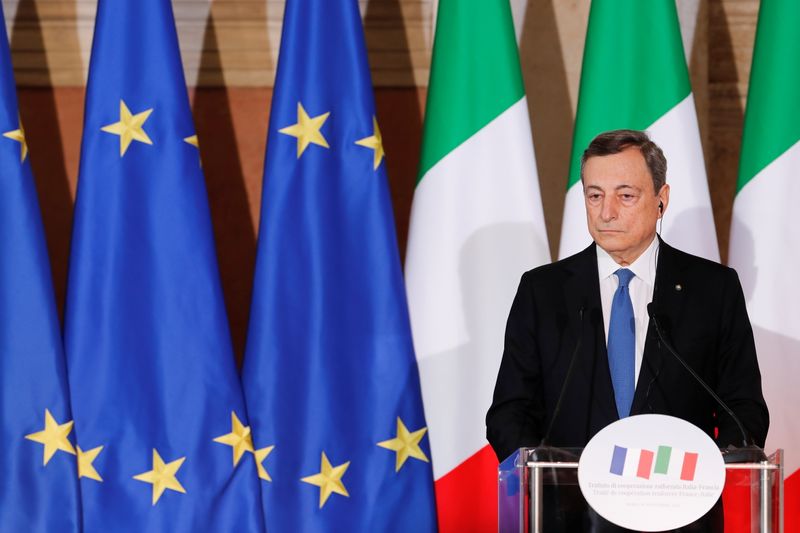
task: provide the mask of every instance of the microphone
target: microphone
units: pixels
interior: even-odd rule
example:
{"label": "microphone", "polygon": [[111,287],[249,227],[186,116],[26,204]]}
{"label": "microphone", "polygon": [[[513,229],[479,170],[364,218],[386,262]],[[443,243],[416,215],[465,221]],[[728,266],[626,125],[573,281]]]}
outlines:
{"label": "microphone", "polygon": [[555,422],[561,409],[562,402],[571,379],[579,350],[582,344],[584,317],[585,306],[582,304],[578,311],[579,321],[578,338],[574,349],[572,353],[566,375],[559,394],[551,419],[544,436],[540,442],[539,447],[543,447],[548,446],[548,441]]}
{"label": "microphone", "polygon": [[666,339],[659,325],[655,311],[655,306],[653,302],[647,305],[648,314],[660,341],[674,357],[733,420],[736,424],[741,434],[743,447],[739,448],[731,445],[722,452],[725,463],[754,462],[766,461],[766,457],[762,449],[755,446],[749,438],[743,424],[730,408],[691,367],[678,353]]}

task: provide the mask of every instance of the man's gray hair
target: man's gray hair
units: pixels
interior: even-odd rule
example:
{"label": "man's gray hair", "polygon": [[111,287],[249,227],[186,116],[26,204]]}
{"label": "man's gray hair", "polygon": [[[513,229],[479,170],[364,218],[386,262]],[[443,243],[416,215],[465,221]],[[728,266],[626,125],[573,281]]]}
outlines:
{"label": "man's gray hair", "polygon": [[654,188],[654,194],[658,194],[666,181],[667,162],[662,150],[649,137],[645,131],[621,129],[604,132],[595,137],[583,153],[581,158],[580,175],[583,181],[584,169],[587,160],[592,157],[617,154],[630,147],[637,147],[644,158],[652,179]]}

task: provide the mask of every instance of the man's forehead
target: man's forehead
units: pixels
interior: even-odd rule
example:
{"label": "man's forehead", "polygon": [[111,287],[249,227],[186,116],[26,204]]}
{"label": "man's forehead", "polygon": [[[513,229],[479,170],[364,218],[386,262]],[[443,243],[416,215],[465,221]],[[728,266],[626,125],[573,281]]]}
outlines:
{"label": "man's forehead", "polygon": [[583,179],[584,187],[595,186],[608,190],[626,186],[642,189],[653,180],[643,156],[637,148],[628,148],[616,154],[601,156],[593,156],[586,161],[583,171]]}

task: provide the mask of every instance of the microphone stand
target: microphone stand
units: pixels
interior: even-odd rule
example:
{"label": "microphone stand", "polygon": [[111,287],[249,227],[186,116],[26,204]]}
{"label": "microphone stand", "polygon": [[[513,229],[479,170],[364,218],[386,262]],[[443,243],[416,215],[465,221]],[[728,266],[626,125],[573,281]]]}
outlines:
{"label": "microphone stand", "polygon": [[725,449],[721,451],[725,464],[737,463],[758,462],[767,461],[765,453],[749,439],[742,423],[730,408],[691,367],[678,353],[666,339],[661,329],[654,311],[654,306],[652,302],[646,307],[658,337],[662,343],[673,356],[691,375],[717,403],[735,422],[741,434],[743,447],[737,447],[731,444]]}
{"label": "microphone stand", "polygon": [[575,455],[560,448],[550,446],[548,442],[555,422],[560,412],[562,404],[566,391],[571,380],[578,354],[582,344],[584,317],[585,306],[581,306],[578,311],[579,319],[578,339],[574,349],[571,355],[566,375],[550,421],[544,435],[531,458],[537,461],[572,461],[576,460]]}

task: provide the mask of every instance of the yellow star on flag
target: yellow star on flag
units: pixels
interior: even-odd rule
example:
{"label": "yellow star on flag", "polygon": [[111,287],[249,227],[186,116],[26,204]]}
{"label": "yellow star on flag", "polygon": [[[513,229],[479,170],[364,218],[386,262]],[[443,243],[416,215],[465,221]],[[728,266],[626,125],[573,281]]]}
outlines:
{"label": "yellow star on flag", "polygon": [[182,465],[186,458],[182,457],[174,461],[165,464],[155,448],[153,450],[153,469],[133,477],[134,479],[148,483],[153,484],[152,495],[152,505],[155,506],[157,502],[166,489],[168,489],[182,493],[187,493],[176,477],[177,472]]}
{"label": "yellow star on flag", "polygon": [[[184,142],[198,149],[198,159],[199,157],[199,142],[197,134],[190,136],[183,139]],[[200,166],[202,166],[202,161],[199,161]]]}
{"label": "yellow star on flag", "polygon": [[272,481],[270,476],[266,469],[263,465],[263,462],[270,453],[271,453],[275,446],[271,445],[254,451],[254,455],[256,463],[259,478],[268,481]]}
{"label": "yellow star on flag", "polygon": [[299,159],[310,143],[312,143],[326,148],[330,147],[321,132],[321,128],[331,113],[329,112],[310,118],[300,102],[298,102],[297,109],[297,123],[286,127],[279,130],[279,132],[297,138],[297,158]]}
{"label": "yellow star on flag", "polygon": [[120,121],[103,127],[100,129],[105,132],[120,136],[120,157],[124,156],[131,142],[135,140],[150,145],[154,144],[143,129],[144,124],[154,109],[151,108],[136,114],[132,114],[123,100],[120,100]]}
{"label": "yellow star on flag", "polygon": [[382,143],[382,137],[377,120],[373,115],[373,126],[374,132],[372,136],[361,139],[355,142],[355,144],[369,148],[374,150],[374,160],[373,165],[374,171],[378,168],[385,155],[384,149]]}
{"label": "yellow star on flag", "polygon": [[26,435],[25,438],[44,445],[43,465],[46,465],[57,451],[60,450],[75,455],[75,449],[68,439],[68,436],[72,429],[74,421],[69,421],[63,424],[58,424],[50,413],[48,409],[45,410],[45,425],[44,430]]}
{"label": "yellow star on flag", "polygon": [[399,416],[397,422],[396,429],[397,433],[395,438],[377,443],[378,446],[391,450],[396,451],[396,472],[399,471],[407,459],[411,457],[421,460],[425,462],[430,462],[418,444],[428,429],[426,427],[410,433]]}
{"label": "yellow star on flag", "polygon": [[102,450],[104,446],[99,446],[85,452],[77,445],[78,474],[78,478],[85,477],[101,482],[103,481],[101,477],[93,465],[93,462]]}
{"label": "yellow star on flag", "polygon": [[183,141],[190,145],[191,145],[199,149],[199,141],[197,136],[196,134],[191,136],[190,136],[183,139]]}
{"label": "yellow star on flag", "polygon": [[11,139],[20,143],[21,145],[20,149],[21,153],[21,162],[24,162],[28,153],[27,141],[26,143],[24,128],[22,124],[21,117],[18,116],[19,127],[15,130],[10,131],[3,133],[4,137]]}
{"label": "yellow star on flag", "polygon": [[233,450],[233,464],[235,468],[242,456],[246,451],[253,452],[254,450],[251,431],[249,426],[244,426],[233,411],[231,412],[232,428],[231,432],[213,439],[215,442],[231,446]]}
{"label": "yellow star on flag", "polygon": [[348,497],[350,497],[341,479],[348,467],[350,463],[349,461],[343,464],[333,467],[330,463],[326,455],[323,450],[321,457],[321,471],[314,475],[302,478],[301,481],[320,487],[319,508],[322,508],[332,493],[336,493]]}

